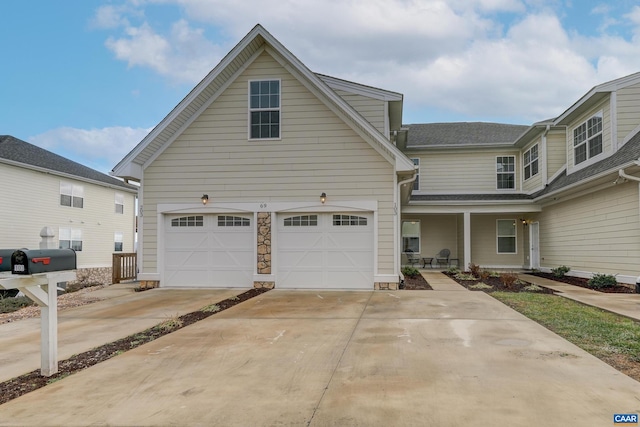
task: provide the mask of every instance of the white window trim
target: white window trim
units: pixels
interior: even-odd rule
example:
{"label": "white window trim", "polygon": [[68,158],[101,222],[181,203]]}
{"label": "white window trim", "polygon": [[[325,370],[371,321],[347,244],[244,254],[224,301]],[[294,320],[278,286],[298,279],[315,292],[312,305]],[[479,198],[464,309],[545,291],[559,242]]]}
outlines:
{"label": "white window trim", "polygon": [[[412,238],[418,238],[418,251],[412,252],[415,254],[421,254],[421,224],[419,219],[405,219],[407,220],[402,220],[401,225],[401,233],[402,247],[401,249],[404,254],[404,241],[405,237]],[[403,226],[405,222],[414,223],[418,223],[418,230],[417,234],[409,234],[405,235],[403,231],[404,227]]]}
{"label": "white window trim", "polygon": [[[247,118],[247,136],[249,141],[276,141],[282,139],[282,81],[278,78],[263,78],[261,79],[253,79],[248,81],[247,92],[247,105],[248,109]],[[262,82],[264,81],[279,81],[279,107],[275,108],[261,109],[251,109],[251,82]],[[277,111],[279,112],[279,134],[277,138],[251,138],[251,113],[255,111]]]}
{"label": "white window trim", "polygon": [[[80,209],[84,209],[84,186],[76,184],[66,181],[60,181],[60,196],[65,195],[71,197],[71,205],[69,206],[62,204],[60,199],[58,204],[61,206]],[[74,207],[74,199],[82,199],[82,207]],[[62,187],[68,187],[72,187],[70,193]]]}
{"label": "white window trim", "polygon": [[[499,255],[515,255],[518,253],[517,248],[518,248],[517,239],[517,219],[496,219],[496,253]],[[514,237],[514,252],[500,252],[499,241],[500,237]],[[514,232],[513,236],[509,235],[499,235],[500,230],[499,223],[502,221],[509,221],[513,223]]]}
{"label": "white window trim", "polygon": [[60,227],[58,237],[58,247],[60,247],[60,241],[69,241],[69,247],[73,249],[73,241],[80,242],[81,247],[80,251],[84,250],[83,245],[82,230],[68,227]]}
{"label": "white window trim", "polygon": [[[536,143],[523,153],[522,158],[522,166],[523,164],[522,171],[524,182],[532,178],[537,175],[540,171],[540,150],[539,145],[540,144]],[[526,169],[528,165],[531,171],[534,162],[538,162],[538,167],[536,173],[531,173],[529,177],[526,177]],[[531,151],[535,148],[537,148],[537,155],[535,159],[536,160],[532,160]],[[529,162],[525,164],[525,157],[528,152],[529,154]]]}
{"label": "white window trim", "polygon": [[[123,242],[123,232],[114,232],[114,252],[123,252],[124,247]],[[122,244],[121,245],[121,249],[119,250],[116,249],[115,246],[118,243]]]}
{"label": "white window trim", "polygon": [[[124,199],[125,201],[124,195],[120,193],[116,193],[115,196],[115,213],[118,214],[124,214]],[[122,206],[121,212],[118,212],[118,206]]]}
{"label": "white window trim", "polygon": [[[604,157],[605,151],[604,128],[604,115],[603,110],[599,110],[599,111],[591,115],[573,127],[569,133],[568,131],[569,144],[571,148],[573,166],[575,170],[581,169],[594,163],[600,160]],[[586,159],[580,163],[576,163],[576,158],[575,151],[576,149],[574,132],[578,128],[583,125],[587,126],[590,119],[595,117],[600,117],[602,120],[602,127],[601,131],[590,138],[587,133],[585,141],[577,146],[585,144],[586,146]],[[599,154],[589,157],[589,148],[588,141],[598,135],[602,135],[602,150]]]}
{"label": "white window trim", "polygon": [[415,167],[416,165],[416,178],[414,182],[413,183],[413,191],[420,191],[420,158],[410,158],[410,159],[414,164]]}
{"label": "white window trim", "polygon": [[[495,157],[494,168],[495,166],[495,185],[497,191],[516,191],[516,155],[500,155]],[[498,172],[497,167],[499,157],[500,159],[505,157],[509,157],[513,158],[513,172]],[[509,173],[513,174],[513,188],[498,188],[498,174],[504,174]]]}

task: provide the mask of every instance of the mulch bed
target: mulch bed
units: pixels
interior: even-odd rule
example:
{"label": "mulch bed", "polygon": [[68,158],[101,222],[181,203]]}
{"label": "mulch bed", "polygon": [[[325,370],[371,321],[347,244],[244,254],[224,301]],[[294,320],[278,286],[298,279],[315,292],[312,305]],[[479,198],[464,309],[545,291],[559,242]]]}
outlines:
{"label": "mulch bed", "polygon": [[597,291],[605,293],[635,293],[635,286],[619,283],[615,286],[607,287],[596,289],[589,287],[587,283],[589,279],[565,275],[562,277],[555,277],[552,273],[536,272],[529,273],[530,274],[539,277],[573,285]]}
{"label": "mulch bed", "polygon": [[405,284],[401,284],[400,289],[411,290],[434,290],[427,282],[421,274],[416,276],[405,276],[404,283]]}
{"label": "mulch bed", "polygon": [[[466,288],[472,291],[482,291],[490,293],[498,291],[501,292],[531,292],[533,291],[525,289],[526,287],[531,285],[531,283],[519,281],[507,287],[500,277],[489,277],[482,280],[460,280],[455,277],[455,274],[452,274],[445,272],[445,274]],[[552,294],[555,292],[549,288],[539,287],[542,289],[533,292],[546,294]],[[479,283],[483,283],[487,285],[491,288],[485,288],[473,287]]]}
{"label": "mulch bed", "polygon": [[39,369],[4,382],[0,383],[0,405],[18,397],[47,385],[75,373],[149,342],[215,314],[268,291],[266,288],[254,288],[236,296],[216,303],[217,311],[204,311],[200,310],[183,315],[157,326],[71,357],[58,363],[59,370],[57,374],[47,377],[42,376]]}

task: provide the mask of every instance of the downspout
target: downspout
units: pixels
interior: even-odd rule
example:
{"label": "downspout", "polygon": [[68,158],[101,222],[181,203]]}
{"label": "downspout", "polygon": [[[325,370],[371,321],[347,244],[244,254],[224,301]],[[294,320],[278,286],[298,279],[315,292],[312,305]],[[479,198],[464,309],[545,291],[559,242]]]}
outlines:
{"label": "downspout", "polygon": [[[629,175],[624,172],[624,169],[619,169],[618,173],[620,177],[624,179],[633,181],[640,182],[640,178],[635,176]],[[639,159],[634,162],[636,166],[640,166],[640,159]],[[618,180],[617,180],[613,183],[617,183]]]}
{"label": "downspout", "polygon": [[395,217],[397,222],[396,225],[396,229],[398,232],[398,237],[395,242],[394,247],[395,247],[394,254],[394,270],[399,277],[402,277],[399,264],[401,255],[400,250],[402,240],[401,219],[401,208],[402,186],[406,184],[414,182],[416,179],[416,175],[414,170],[414,174],[412,177],[402,181],[398,182],[398,189],[397,194],[396,207],[397,211]]}

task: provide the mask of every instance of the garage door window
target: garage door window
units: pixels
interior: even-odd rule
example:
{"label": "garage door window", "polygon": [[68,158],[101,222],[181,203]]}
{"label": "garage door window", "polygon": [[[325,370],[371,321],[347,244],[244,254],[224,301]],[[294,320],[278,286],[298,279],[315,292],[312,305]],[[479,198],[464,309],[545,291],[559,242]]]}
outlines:
{"label": "garage door window", "polygon": [[185,216],[187,217],[174,218],[171,222],[171,227],[203,227],[204,223],[203,216]]}
{"label": "garage door window", "polygon": [[295,226],[318,226],[318,215],[304,215],[300,216],[289,217],[284,219],[284,227]]}
{"label": "garage door window", "polygon": [[250,220],[247,218],[238,217],[234,216],[218,216],[218,227],[246,227],[250,226]]}
{"label": "garage door window", "polygon": [[367,218],[358,216],[346,215],[333,215],[333,226],[367,226]]}

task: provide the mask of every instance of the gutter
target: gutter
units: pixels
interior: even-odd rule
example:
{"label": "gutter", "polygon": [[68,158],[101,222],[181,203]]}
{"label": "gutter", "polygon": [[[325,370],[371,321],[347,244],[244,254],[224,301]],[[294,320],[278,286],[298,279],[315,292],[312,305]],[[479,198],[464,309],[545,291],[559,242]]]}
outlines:
{"label": "gutter", "polygon": [[[633,181],[640,182],[640,178],[635,176],[629,175],[624,172],[624,168],[618,170],[619,179],[618,177],[614,182],[614,184],[617,184],[620,178],[627,180]],[[637,166],[640,166],[640,158],[632,163]]]}

